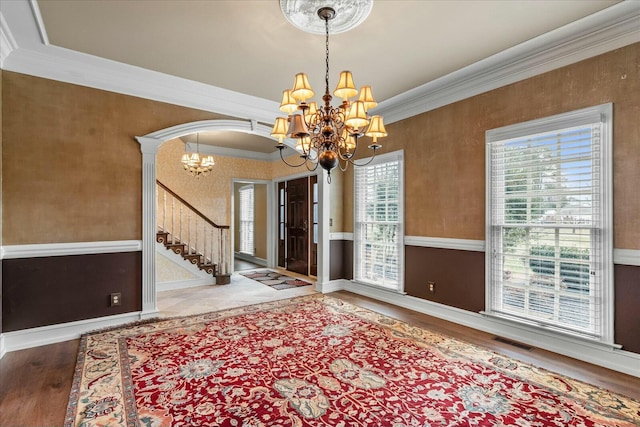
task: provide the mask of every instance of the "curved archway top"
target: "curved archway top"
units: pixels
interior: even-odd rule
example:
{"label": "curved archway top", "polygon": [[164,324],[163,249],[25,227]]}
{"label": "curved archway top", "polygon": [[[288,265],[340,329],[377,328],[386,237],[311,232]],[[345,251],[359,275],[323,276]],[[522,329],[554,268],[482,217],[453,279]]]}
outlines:
{"label": "curved archway top", "polygon": [[[271,136],[271,127],[261,124],[254,120],[227,120],[218,119],[214,120],[206,120],[186,123],[174,126],[153,132],[143,136],[139,136],[135,137],[140,144],[143,152],[149,152],[156,151],[161,144],[169,140],[195,133],[209,131],[227,131],[248,133],[260,136],[276,141],[278,140]],[[284,143],[290,147],[294,148],[295,144],[290,140],[285,140]]]}

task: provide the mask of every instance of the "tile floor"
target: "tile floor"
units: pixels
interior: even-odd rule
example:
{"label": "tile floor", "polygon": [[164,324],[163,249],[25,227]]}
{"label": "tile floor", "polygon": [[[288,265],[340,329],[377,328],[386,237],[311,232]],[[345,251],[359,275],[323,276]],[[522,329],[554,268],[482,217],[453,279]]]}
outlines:
{"label": "tile floor", "polygon": [[226,285],[211,285],[158,292],[158,307],[160,311],[159,315],[163,317],[170,317],[190,315],[276,300],[311,294],[315,293],[315,280],[281,269],[272,269],[289,276],[301,278],[310,281],[313,285],[281,290],[277,290],[245,277],[237,273],[233,273],[231,277],[231,283]]}

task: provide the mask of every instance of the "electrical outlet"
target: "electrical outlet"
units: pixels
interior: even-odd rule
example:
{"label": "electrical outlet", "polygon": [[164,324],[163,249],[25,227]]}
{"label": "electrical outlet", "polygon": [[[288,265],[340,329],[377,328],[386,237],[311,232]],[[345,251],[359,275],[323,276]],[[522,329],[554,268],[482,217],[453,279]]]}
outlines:
{"label": "electrical outlet", "polygon": [[121,293],[111,293],[110,296],[110,306],[120,306],[121,304]]}
{"label": "electrical outlet", "polygon": [[435,293],[435,282],[428,281],[428,286],[429,292],[434,293]]}

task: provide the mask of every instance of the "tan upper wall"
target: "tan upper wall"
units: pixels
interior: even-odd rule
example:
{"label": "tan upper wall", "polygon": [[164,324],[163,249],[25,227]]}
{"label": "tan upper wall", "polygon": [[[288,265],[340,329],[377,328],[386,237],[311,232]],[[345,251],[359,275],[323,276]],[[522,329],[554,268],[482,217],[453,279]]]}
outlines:
{"label": "tan upper wall", "polygon": [[[613,182],[614,188],[614,244],[616,248],[640,249],[640,130],[640,42],[608,53],[397,122],[387,126],[389,136],[381,140],[384,152],[405,149],[405,205],[406,235],[484,240],[485,236],[485,131],[491,129],[605,103],[612,102],[614,110]],[[352,184],[344,186],[345,200],[352,200],[353,194]],[[345,204],[345,224],[349,223],[353,208]]]}
{"label": "tan upper wall", "polygon": [[141,239],[141,148],[134,137],[186,122],[225,117],[211,113],[80,86],[4,71],[2,81],[3,151],[2,156],[3,245],[20,244]]}

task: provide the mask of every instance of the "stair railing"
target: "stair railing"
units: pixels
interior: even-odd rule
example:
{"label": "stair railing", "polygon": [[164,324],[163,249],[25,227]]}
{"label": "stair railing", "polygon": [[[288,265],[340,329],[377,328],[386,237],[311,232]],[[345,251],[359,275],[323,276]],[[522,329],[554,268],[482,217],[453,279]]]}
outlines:
{"label": "stair railing", "polygon": [[215,265],[215,276],[229,277],[231,256],[230,237],[230,226],[218,225],[158,180],[156,180],[157,186],[157,227],[167,233],[170,244],[183,245],[188,259],[190,255],[194,255],[192,263],[196,264],[197,255],[201,255],[202,263]]}

